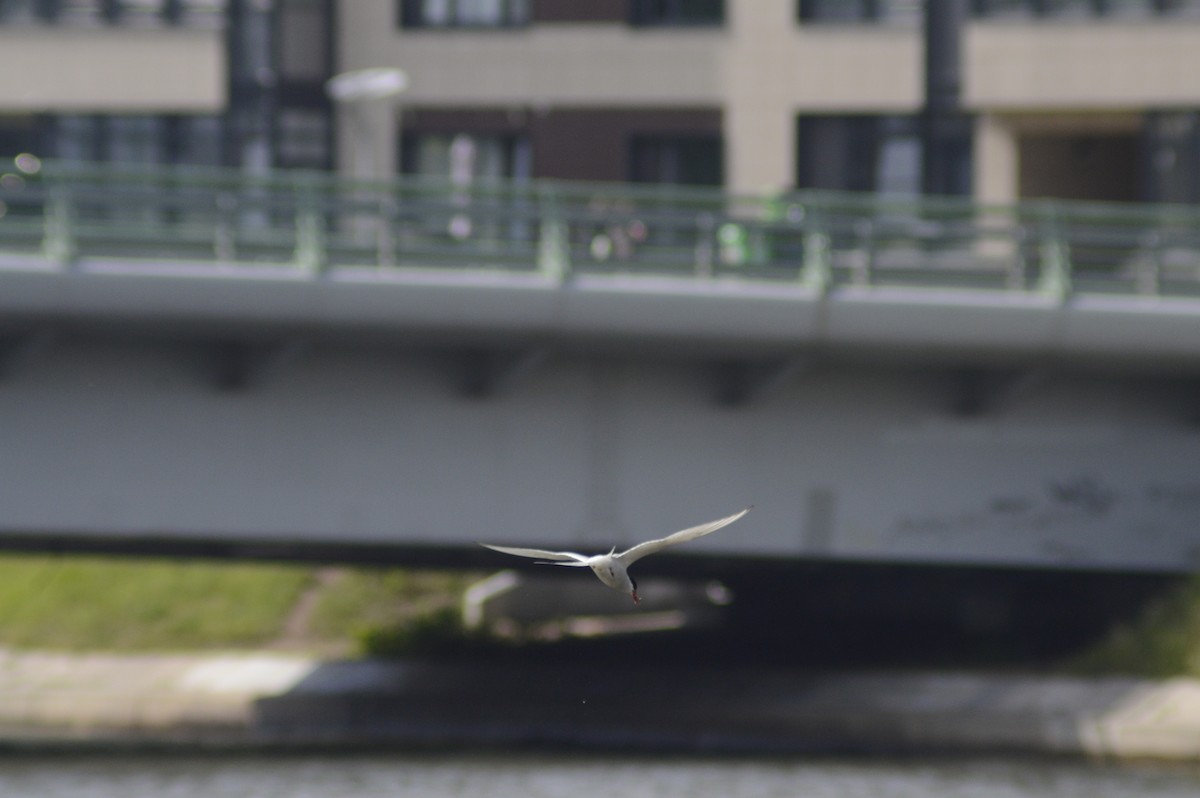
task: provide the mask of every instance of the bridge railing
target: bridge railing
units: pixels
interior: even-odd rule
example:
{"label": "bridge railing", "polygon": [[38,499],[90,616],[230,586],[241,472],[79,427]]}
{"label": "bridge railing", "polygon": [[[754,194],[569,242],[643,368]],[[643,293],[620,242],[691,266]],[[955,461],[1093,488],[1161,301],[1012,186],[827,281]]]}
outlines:
{"label": "bridge railing", "polygon": [[961,199],[867,195],[804,191],[770,196],[735,196],[715,190],[639,185],[544,182],[480,182],[469,185],[413,178],[364,183],[325,173],[283,172],[254,176],[235,171],[176,168],[133,169],[18,160],[12,167],[0,161],[0,253],[26,254],[65,269],[83,259],[281,268],[319,275],[341,269],[468,268],[538,272],[565,278],[581,272],[639,273],[804,282],[819,287],[902,285],[937,288],[984,288],[1065,295],[1073,291],[1200,296],[1200,208],[1034,201],[1010,206],[980,206]]}

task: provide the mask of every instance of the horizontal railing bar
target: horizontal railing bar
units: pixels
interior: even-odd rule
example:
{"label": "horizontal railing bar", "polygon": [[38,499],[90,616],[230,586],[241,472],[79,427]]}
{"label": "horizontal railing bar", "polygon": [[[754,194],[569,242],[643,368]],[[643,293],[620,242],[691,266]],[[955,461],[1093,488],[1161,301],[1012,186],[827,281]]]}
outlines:
{"label": "horizontal railing bar", "polygon": [[48,162],[35,174],[0,173],[0,248],[37,246],[54,258],[88,257],[161,258],[173,249],[221,263],[263,260],[302,263],[319,268],[340,263],[391,265],[420,261],[513,269],[534,268],[660,271],[674,273],[818,279],[823,269],[860,286],[902,280],[931,285],[976,284],[1006,290],[1072,290],[1072,273],[1085,285],[1117,285],[1135,293],[1160,292],[1168,275],[1173,291],[1200,281],[1200,208],[1045,201],[1002,206],[977,205],[963,198],[857,194],[804,190],[769,196],[737,196],[712,188],[625,184],[482,180],[465,185],[450,180],[412,177],[357,182],[332,173],[299,171],[256,174],[220,169],[138,167]]}

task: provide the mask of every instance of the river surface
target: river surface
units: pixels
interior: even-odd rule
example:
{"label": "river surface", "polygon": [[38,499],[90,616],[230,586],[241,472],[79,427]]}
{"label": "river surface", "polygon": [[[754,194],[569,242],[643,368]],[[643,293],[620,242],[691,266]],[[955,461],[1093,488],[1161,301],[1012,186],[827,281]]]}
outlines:
{"label": "river surface", "polygon": [[1200,767],[1105,766],[1037,760],[835,760],[788,758],[705,759],[674,757],[503,755],[493,753],[444,755],[248,756],[0,756],[0,798],[380,798],[387,795],[431,798],[605,796],[624,798],[776,798],[1196,798],[1200,793]]}

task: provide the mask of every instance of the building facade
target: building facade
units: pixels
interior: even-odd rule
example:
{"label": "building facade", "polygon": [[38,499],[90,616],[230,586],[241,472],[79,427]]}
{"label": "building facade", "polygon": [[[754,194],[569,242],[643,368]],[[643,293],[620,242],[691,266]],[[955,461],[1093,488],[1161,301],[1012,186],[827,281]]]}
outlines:
{"label": "building facade", "polygon": [[330,168],[333,137],[330,108],[323,86],[334,67],[332,9],[329,0],[0,0],[0,155],[30,152],[41,156],[84,161],[238,166],[253,170],[296,167]]}
{"label": "building facade", "polygon": [[[1200,0],[589,0],[0,0],[0,154],[28,151],[45,156],[107,161],[222,164],[252,169],[307,167],[466,178],[541,178],[719,185],[738,192],[769,192],[801,187],[908,194],[941,192],[995,203],[1038,197],[1128,201],[1200,202]],[[322,86],[335,73],[381,67],[401,68],[409,78],[407,90],[388,98],[332,105]]]}

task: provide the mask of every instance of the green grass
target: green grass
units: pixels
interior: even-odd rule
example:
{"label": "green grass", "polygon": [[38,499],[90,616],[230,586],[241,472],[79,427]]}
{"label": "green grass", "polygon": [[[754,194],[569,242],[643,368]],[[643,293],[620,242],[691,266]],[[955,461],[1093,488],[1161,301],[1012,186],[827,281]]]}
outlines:
{"label": "green grass", "polygon": [[472,573],[355,568],[346,570],[321,594],[311,619],[310,630],[316,636],[327,639],[347,634],[357,642],[359,653],[372,654],[380,653],[371,641],[395,634],[404,634],[405,630],[426,628],[430,618],[456,614],[463,591],[480,576]]}
{"label": "green grass", "polygon": [[292,606],[312,578],[310,569],[290,566],[253,564],[16,555],[0,557],[0,646],[70,650],[166,650],[250,647],[267,643],[277,635]]}
{"label": "green grass", "polygon": [[1115,627],[1101,642],[1066,664],[1069,671],[1086,675],[1120,674],[1157,678],[1180,676],[1200,677],[1200,575],[1153,602],[1132,622]]}
{"label": "green grass", "polygon": [[285,644],[302,649],[342,653],[375,653],[372,641],[407,636],[409,628],[424,630],[433,618],[455,610],[464,589],[478,576],[464,573],[360,568],[338,569],[334,578],[318,581],[316,567],[243,562],[113,558],[86,556],[0,555],[0,647],[55,650],[154,651],[255,648],[279,643],[300,596],[311,587],[317,590],[316,599],[300,630]]}
{"label": "green grass", "polygon": [[[332,572],[308,566],[241,562],[28,555],[0,555],[0,647],[59,650],[156,651],[250,649],[283,643],[304,650],[341,654],[396,655],[437,652],[471,652],[488,642],[468,635],[461,627],[457,607],[465,588],[480,575],[473,573],[341,567]],[[1200,677],[1200,575],[1149,605],[1137,620],[1114,628],[1100,643],[1064,664],[1065,671],[1083,675],[1126,674],[1156,678],[1186,675]],[[302,595],[312,589],[314,600],[299,631],[283,635]]]}

